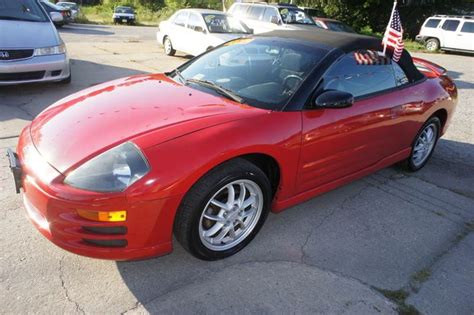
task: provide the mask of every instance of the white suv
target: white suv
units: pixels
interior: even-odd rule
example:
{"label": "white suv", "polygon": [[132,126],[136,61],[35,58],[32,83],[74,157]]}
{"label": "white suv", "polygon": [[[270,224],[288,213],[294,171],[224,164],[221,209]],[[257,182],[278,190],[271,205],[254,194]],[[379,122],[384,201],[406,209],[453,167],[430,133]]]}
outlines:
{"label": "white suv", "polygon": [[424,43],[428,51],[435,51],[439,49],[444,50],[449,50],[469,52],[474,52],[474,16],[455,16],[437,15],[427,19],[424,23],[420,31],[419,35],[416,36],[417,41]]}

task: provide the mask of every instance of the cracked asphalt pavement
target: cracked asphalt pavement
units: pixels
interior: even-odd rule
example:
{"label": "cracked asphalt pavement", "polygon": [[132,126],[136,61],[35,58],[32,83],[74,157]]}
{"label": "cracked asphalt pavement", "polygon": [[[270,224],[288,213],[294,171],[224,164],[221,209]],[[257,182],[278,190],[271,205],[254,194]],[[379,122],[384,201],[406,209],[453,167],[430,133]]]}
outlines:
{"label": "cracked asphalt pavement", "polygon": [[[425,314],[474,314],[474,57],[454,54],[419,54],[424,58],[440,64],[449,70],[459,89],[459,105],[448,132],[440,142],[429,164],[418,173],[406,173],[395,167],[388,168],[276,215],[271,214],[260,233],[248,247],[230,259],[214,262],[200,261],[189,255],[176,243],[173,254],[150,260],[131,262],[115,262],[84,258],[61,250],[41,236],[27,220],[20,196],[15,194],[6,159],[0,157],[0,313],[12,314],[35,313],[55,314],[100,313],[261,313],[393,314],[406,311],[418,311]],[[41,84],[0,88],[0,151],[15,147],[19,132],[28,122],[49,105],[69,94],[95,84],[131,74],[167,71],[186,61],[187,56],[167,57],[154,41],[155,28],[72,25],[61,30],[72,60],[73,81],[71,85]]]}

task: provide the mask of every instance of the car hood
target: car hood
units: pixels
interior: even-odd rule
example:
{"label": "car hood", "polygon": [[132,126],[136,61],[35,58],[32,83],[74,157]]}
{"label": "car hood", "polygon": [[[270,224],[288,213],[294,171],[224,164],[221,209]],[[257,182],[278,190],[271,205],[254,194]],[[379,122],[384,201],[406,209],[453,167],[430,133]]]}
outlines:
{"label": "car hood", "polygon": [[30,130],[33,143],[46,161],[60,172],[64,173],[94,156],[128,140],[149,135],[154,137],[146,141],[147,147],[155,145],[197,130],[264,112],[264,110],[241,104],[179,84],[162,74],[132,76],[130,77],[102,84],[72,95],[54,104],[38,115],[31,125]]}
{"label": "car hood", "polygon": [[226,34],[222,33],[210,33],[209,35],[213,42],[215,42],[217,46],[218,45],[237,38],[250,35],[251,34],[235,33]]}
{"label": "car hood", "polygon": [[56,46],[61,42],[58,34],[52,23],[48,22],[30,22],[22,21],[0,20],[0,48],[7,48],[11,49],[20,48],[34,48]]}

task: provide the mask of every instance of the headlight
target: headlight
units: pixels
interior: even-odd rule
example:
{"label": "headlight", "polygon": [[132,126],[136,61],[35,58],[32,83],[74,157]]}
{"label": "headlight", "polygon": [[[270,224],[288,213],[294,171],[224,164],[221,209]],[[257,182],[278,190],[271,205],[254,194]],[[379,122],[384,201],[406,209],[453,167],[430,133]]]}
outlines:
{"label": "headlight", "polygon": [[60,44],[62,45],[49,47],[40,48],[36,48],[33,55],[38,56],[50,55],[65,54],[66,52],[66,48],[65,44]]}
{"label": "headlight", "polygon": [[147,174],[149,170],[148,163],[142,153],[133,143],[128,142],[109,150],[90,160],[75,170],[68,174],[64,182],[73,187],[85,190],[100,192],[119,192],[124,190]]}

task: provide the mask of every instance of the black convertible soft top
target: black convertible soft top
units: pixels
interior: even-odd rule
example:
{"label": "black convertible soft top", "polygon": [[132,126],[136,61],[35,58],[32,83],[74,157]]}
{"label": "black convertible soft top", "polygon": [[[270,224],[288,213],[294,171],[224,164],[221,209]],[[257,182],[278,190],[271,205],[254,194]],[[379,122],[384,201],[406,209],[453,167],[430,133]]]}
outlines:
{"label": "black convertible soft top", "polygon": [[[284,30],[274,31],[258,35],[258,36],[269,37],[283,38],[299,40],[305,42],[311,42],[317,44],[321,44],[328,47],[341,50],[345,53],[363,49],[367,49],[380,51],[383,49],[382,40],[379,38],[357,34],[331,31],[317,28],[315,27],[313,31],[306,30],[290,31]],[[406,73],[410,81],[415,82],[425,77],[414,65],[410,54],[405,49],[398,63]],[[391,56],[391,50],[387,48],[387,55]]]}

